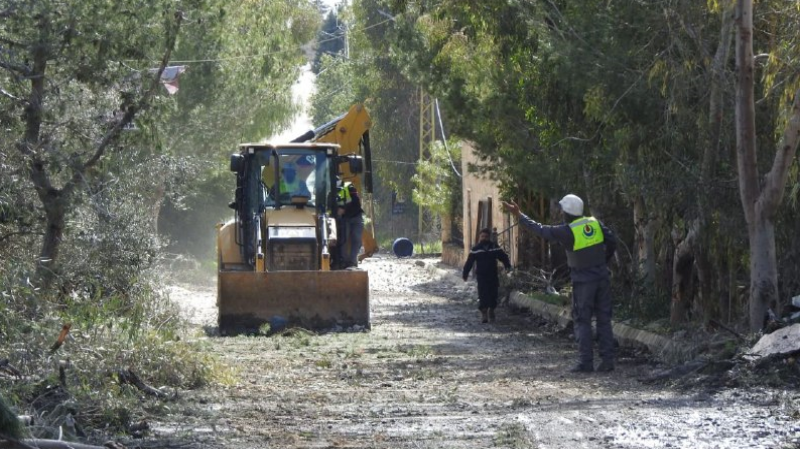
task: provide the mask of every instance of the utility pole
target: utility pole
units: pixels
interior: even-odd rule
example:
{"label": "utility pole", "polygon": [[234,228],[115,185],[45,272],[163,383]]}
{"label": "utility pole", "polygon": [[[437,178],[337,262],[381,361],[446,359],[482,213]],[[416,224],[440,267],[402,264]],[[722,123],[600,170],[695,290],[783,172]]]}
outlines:
{"label": "utility pole", "polygon": [[[436,139],[435,111],[434,104],[434,99],[420,87],[418,91],[420,108],[419,127],[419,161],[425,161],[431,158],[431,151]],[[418,240],[422,249],[424,232],[426,229],[425,210],[422,204],[420,204],[418,214]]]}
{"label": "utility pole", "polygon": [[[349,35],[348,37],[349,32],[347,23],[344,19],[342,23],[343,24],[344,42],[344,54],[345,60],[350,60],[349,41]],[[344,7],[342,10],[343,14],[347,14],[349,10],[349,0],[343,0]]]}

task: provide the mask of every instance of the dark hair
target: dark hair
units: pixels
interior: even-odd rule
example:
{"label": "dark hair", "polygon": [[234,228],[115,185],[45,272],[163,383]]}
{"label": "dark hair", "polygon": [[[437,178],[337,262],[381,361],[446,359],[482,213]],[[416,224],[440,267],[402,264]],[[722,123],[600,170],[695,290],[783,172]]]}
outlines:
{"label": "dark hair", "polygon": [[487,227],[488,228],[484,228],[479,231],[479,235],[485,233],[490,236],[491,236],[492,233],[490,229]]}

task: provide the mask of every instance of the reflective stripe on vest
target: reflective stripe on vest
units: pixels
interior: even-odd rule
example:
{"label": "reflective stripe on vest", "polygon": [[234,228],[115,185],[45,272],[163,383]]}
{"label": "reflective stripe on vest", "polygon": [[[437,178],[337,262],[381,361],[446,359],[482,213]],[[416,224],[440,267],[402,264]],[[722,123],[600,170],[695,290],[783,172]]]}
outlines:
{"label": "reflective stripe on vest", "polygon": [[352,198],[350,192],[350,186],[353,184],[350,182],[345,182],[341,188],[340,188],[337,196],[338,200],[338,205],[343,207],[352,201]]}
{"label": "reflective stripe on vest", "polygon": [[600,244],[604,242],[604,236],[598,220],[592,217],[586,217],[575,220],[570,225],[574,238],[574,244],[573,251],[577,251],[588,247]]}
{"label": "reflective stripe on vest", "polygon": [[582,269],[599,265],[605,264],[606,260],[605,255],[605,245],[599,245],[604,243],[604,236],[599,221],[592,217],[584,217],[571,222],[569,225],[574,237],[574,242],[573,249],[567,252],[568,264],[571,268]]}
{"label": "reflective stripe on vest", "polygon": [[289,183],[282,179],[280,183],[280,188],[282,193],[292,193],[299,192],[300,188],[300,180],[296,178],[293,182]]}

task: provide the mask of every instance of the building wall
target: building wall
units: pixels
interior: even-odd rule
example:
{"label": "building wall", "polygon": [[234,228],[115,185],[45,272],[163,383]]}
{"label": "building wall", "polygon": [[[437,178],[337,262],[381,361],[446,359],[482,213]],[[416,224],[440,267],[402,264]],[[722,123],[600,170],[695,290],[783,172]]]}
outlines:
{"label": "building wall", "polygon": [[498,243],[510,254],[512,265],[516,265],[517,255],[517,245],[510,245],[517,242],[518,228],[509,229],[512,222],[510,215],[502,212],[500,193],[498,184],[487,176],[470,172],[468,168],[470,164],[479,164],[480,160],[476,154],[474,147],[469,143],[463,143],[462,148],[462,156],[461,171],[462,175],[463,235],[463,245],[459,248],[452,245],[445,245],[443,249],[443,262],[454,266],[463,265],[470,250],[477,240],[477,231],[479,230],[478,213],[480,202],[491,198],[491,227],[496,229],[498,233]]}

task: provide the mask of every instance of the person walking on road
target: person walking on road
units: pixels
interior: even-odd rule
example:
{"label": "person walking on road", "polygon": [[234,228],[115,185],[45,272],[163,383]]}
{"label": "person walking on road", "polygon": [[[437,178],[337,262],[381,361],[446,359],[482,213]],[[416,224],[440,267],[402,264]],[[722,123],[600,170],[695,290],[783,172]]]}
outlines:
{"label": "person walking on road", "polygon": [[579,350],[579,361],[570,371],[575,372],[594,372],[592,317],[596,317],[599,351],[601,362],[597,369],[600,373],[614,371],[615,357],[615,347],[611,322],[612,314],[612,302],[610,292],[610,274],[607,263],[615,252],[617,242],[613,232],[592,216],[584,216],[584,204],[580,197],[569,193],[559,201],[566,223],[554,226],[542,225],[521,212],[519,206],[514,202],[502,202],[505,210],[518,217],[519,222],[544,239],[557,241],[563,244],[567,250],[567,258],[573,289],[572,299],[573,305],[572,313]]}
{"label": "person walking on road", "polygon": [[501,262],[508,272],[511,268],[510,260],[506,252],[490,239],[491,234],[489,228],[483,228],[479,234],[479,241],[471,250],[463,269],[462,278],[466,282],[474,264],[477,264],[476,273],[479,301],[478,309],[481,311],[483,324],[495,320],[495,310],[497,303],[499,283],[497,263]]}

